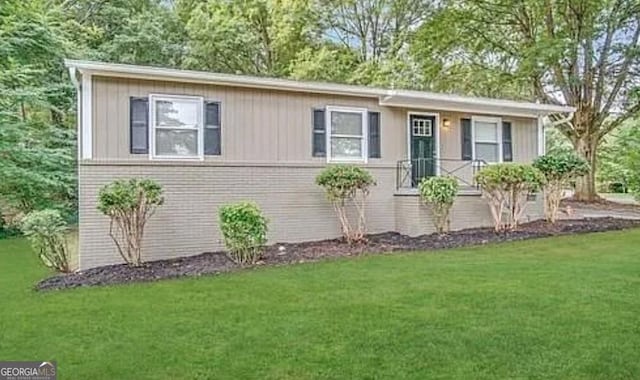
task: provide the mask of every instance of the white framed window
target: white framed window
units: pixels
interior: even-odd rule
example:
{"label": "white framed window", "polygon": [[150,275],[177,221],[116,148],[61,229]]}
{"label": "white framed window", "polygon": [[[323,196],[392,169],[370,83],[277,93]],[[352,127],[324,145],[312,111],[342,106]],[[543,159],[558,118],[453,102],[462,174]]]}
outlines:
{"label": "white framed window", "polygon": [[367,109],[329,106],[326,108],[327,114],[326,120],[327,140],[327,161],[332,162],[367,162],[367,138],[368,124]]}
{"label": "white framed window", "polygon": [[162,159],[204,159],[204,132],[203,127],[204,123],[203,98],[195,96],[165,95],[152,94],[149,98],[150,104],[150,157]]}
{"label": "white framed window", "polygon": [[472,119],[473,160],[483,160],[489,163],[497,163],[503,161],[502,142],[502,118],[473,116]]}
{"label": "white framed window", "polygon": [[414,118],[412,121],[412,132],[414,136],[424,136],[428,137],[432,136],[432,122],[430,119],[420,118]]}

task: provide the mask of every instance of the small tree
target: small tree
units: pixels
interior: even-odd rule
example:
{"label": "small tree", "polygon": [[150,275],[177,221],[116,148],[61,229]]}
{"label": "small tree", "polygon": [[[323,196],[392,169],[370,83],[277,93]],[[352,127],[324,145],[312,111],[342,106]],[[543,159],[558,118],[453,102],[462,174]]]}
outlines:
{"label": "small tree", "polygon": [[437,232],[440,234],[446,233],[449,229],[450,222],[449,217],[450,211],[458,191],[458,183],[455,178],[447,176],[433,177],[423,178],[418,187],[421,198],[431,209],[433,222]]}
{"label": "small tree", "polygon": [[110,218],[109,235],[113,240],[119,253],[125,262],[134,266],[141,266],[141,251],[145,225],[160,205],[164,203],[162,187],[153,180],[145,179],[131,179],[127,180],[117,180],[105,186],[100,190],[98,198],[98,209]]}
{"label": "small tree", "polygon": [[[366,233],[365,204],[370,188],[375,185],[375,181],[369,172],[357,166],[343,165],[336,165],[328,167],[319,174],[316,179],[316,183],[320,186],[324,188],[328,199],[332,204],[337,214],[341,226],[342,232],[347,242],[351,243],[363,240]],[[353,204],[357,213],[357,221],[355,225],[349,220],[347,206]]]}
{"label": "small tree", "polygon": [[545,178],[545,183],[543,187],[545,200],[544,205],[544,212],[546,220],[552,223],[556,221],[560,204],[564,190],[571,185],[572,181],[587,174],[589,170],[589,166],[587,162],[573,153],[565,153],[561,154],[550,154],[538,157],[533,164],[534,167],[541,171]]}
{"label": "small tree", "polygon": [[260,257],[261,253],[260,249],[267,241],[266,237],[268,229],[268,220],[263,215],[259,207],[255,203],[249,202],[240,202],[240,203],[225,205],[219,209],[220,224],[225,244],[229,252],[230,258],[237,263],[255,263]]}
{"label": "small tree", "polygon": [[[492,165],[486,167],[476,174],[475,179],[476,183],[480,186],[483,196],[488,200],[496,231],[507,229],[512,230],[518,227],[518,222],[525,210],[528,196],[531,193],[537,191],[544,181],[544,176],[539,170],[528,164],[505,163]],[[506,211],[507,217],[507,221],[503,223],[503,215]]]}
{"label": "small tree", "polygon": [[47,209],[40,211],[33,211],[26,215],[21,221],[20,226],[21,230],[31,243],[33,248],[37,253],[42,262],[48,267],[52,268],[65,273],[71,271],[70,264],[70,257],[67,239],[68,228],[64,219],[58,210]]}

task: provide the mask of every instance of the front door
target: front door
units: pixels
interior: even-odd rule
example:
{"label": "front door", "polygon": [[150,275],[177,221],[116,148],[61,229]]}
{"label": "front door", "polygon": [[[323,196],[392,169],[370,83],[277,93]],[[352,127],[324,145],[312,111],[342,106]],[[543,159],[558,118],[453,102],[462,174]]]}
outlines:
{"label": "front door", "polygon": [[432,116],[412,114],[410,117],[410,128],[411,138],[410,138],[412,177],[412,182],[413,186],[417,186],[422,178],[435,175],[435,167],[436,163],[435,150],[435,135],[436,117]]}

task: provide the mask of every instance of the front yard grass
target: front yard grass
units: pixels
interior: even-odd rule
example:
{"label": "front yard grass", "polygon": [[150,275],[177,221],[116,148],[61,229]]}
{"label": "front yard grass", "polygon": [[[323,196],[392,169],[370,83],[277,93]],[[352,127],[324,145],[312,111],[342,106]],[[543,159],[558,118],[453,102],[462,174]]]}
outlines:
{"label": "front yard grass", "polygon": [[414,379],[437,378],[482,379],[512,378],[569,379],[625,379],[640,377],[640,230],[563,237],[445,251],[434,254],[413,253],[366,257],[234,273],[219,276],[36,294],[31,287],[49,273],[41,267],[23,239],[0,240],[0,360],[57,360],[60,379],[374,379]]}

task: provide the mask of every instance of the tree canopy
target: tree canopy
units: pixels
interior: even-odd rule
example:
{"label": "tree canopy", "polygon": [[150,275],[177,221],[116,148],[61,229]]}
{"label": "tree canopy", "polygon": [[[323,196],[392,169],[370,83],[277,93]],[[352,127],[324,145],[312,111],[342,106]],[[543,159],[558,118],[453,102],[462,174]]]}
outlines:
{"label": "tree canopy", "polygon": [[437,81],[439,88],[459,90],[480,95],[516,97],[548,103],[570,105],[578,108],[569,122],[560,124],[559,129],[570,141],[577,152],[590,163],[592,169],[580,182],[577,195],[582,200],[593,200],[595,196],[595,174],[597,150],[604,136],[640,112],[639,92],[640,50],[638,43],[640,35],[640,2],[636,0],[587,0],[583,1],[561,0],[451,0],[446,2],[442,10],[428,23],[423,24],[414,50],[422,57],[433,62],[424,67],[429,78],[441,78]]}

